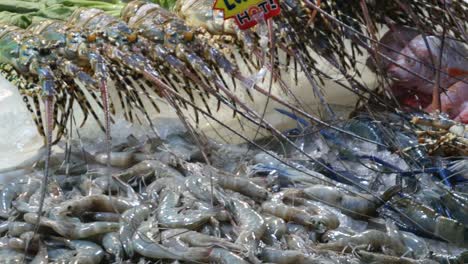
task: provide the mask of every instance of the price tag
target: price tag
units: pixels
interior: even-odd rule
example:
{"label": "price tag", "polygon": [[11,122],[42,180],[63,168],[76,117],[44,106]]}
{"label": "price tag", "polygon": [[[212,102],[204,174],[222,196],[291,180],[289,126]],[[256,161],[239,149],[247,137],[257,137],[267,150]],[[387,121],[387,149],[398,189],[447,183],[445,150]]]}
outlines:
{"label": "price tag", "polygon": [[225,20],[232,18],[234,18],[236,23],[241,30],[245,30],[254,26],[258,23],[258,19],[256,14],[263,14],[263,19],[267,20],[275,16],[279,15],[281,10],[279,5],[278,0],[216,0],[214,4],[213,9],[219,10],[223,11]]}

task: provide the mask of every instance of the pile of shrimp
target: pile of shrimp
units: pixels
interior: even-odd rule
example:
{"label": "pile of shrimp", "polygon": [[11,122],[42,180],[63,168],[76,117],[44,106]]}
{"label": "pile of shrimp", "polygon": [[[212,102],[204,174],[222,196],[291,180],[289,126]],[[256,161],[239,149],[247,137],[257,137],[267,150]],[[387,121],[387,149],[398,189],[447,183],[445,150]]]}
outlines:
{"label": "pile of shrimp", "polygon": [[[229,145],[206,139],[204,152],[200,150],[188,131],[172,129],[170,133],[157,138],[130,136],[112,146],[110,161],[103,146],[95,146],[73,139],[68,146],[59,145],[49,161],[51,179],[47,185],[42,214],[38,215],[42,192],[44,159],[18,171],[16,179],[0,188],[0,257],[3,263],[464,263],[468,256],[466,190],[453,179],[451,189],[431,177],[430,166],[418,171],[390,150],[357,140],[333,135],[333,129],[319,131],[323,138],[307,132],[311,127],[285,131],[297,144],[302,141],[303,150],[317,158],[314,163],[295,149],[289,149],[281,144],[269,144],[268,149],[255,150],[247,145]],[[377,125],[362,116],[340,125],[346,130],[385,142]],[[421,164],[426,156],[420,148],[407,151]],[[416,137],[401,130],[394,130],[399,141]],[[317,168],[318,159],[330,160],[328,172]],[[412,189],[413,185],[432,188],[421,191]],[[375,149],[372,157],[369,153],[369,144]],[[454,162],[450,170],[460,170]],[[353,157],[345,149],[354,149]],[[446,206],[442,213],[437,206]],[[348,157],[331,159],[343,155]]]}
{"label": "pile of shrimp", "polygon": [[[295,74],[301,68],[315,95],[327,106],[319,86],[321,79],[334,79],[316,67],[316,54],[337,69],[347,83],[341,85],[376,101],[386,110],[394,106],[360,83],[349,71],[357,66],[356,54],[365,49],[374,54],[375,72],[388,72],[403,89],[419,83],[402,71],[394,63],[409,57],[424,60],[414,65],[429,82],[417,87],[428,96],[434,83],[439,83],[441,90],[450,84],[457,87],[430,108],[450,108],[449,102],[466,89],[464,60],[448,66],[446,61],[456,55],[438,56],[442,76],[433,76],[427,65],[426,50],[420,45],[426,38],[403,26],[420,18],[429,17],[452,26],[446,44],[449,50],[465,54],[459,40],[467,36],[458,18],[466,5],[450,1],[427,4],[434,12],[422,11],[420,1],[370,4],[402,24],[389,33],[399,35],[404,44],[388,53],[384,38],[378,45],[372,23],[385,19],[370,16],[366,0],[345,4],[335,1],[281,0],[283,14],[275,21],[263,21],[253,30],[233,33],[229,26],[213,24],[201,29],[196,19],[214,19],[187,11],[211,10],[210,1],[198,1],[200,9],[189,9],[180,1],[178,16],[154,4],[136,0],[125,4],[119,19],[97,9],[79,8],[65,21],[41,20],[26,29],[0,24],[0,72],[17,85],[40,131],[46,138],[46,158],[7,173],[14,180],[0,188],[0,258],[7,263],[157,263],[161,262],[230,263],[465,263],[468,257],[468,224],[466,160],[441,157],[440,152],[466,153],[466,126],[455,121],[463,121],[464,105],[458,102],[450,117],[455,118],[448,131],[425,130],[419,135],[438,136],[443,132],[450,134],[441,140],[427,140],[419,144],[413,117],[398,111],[357,115],[351,120],[327,123],[256,84],[266,70],[288,95],[295,96],[280,75],[294,65]],[[161,97],[176,112],[186,130],[163,136],[158,132],[141,138],[132,136],[119,143],[112,140],[110,128],[116,103],[120,104],[128,121],[144,119],[153,127],[148,109],[159,111],[157,103]],[[252,90],[279,104],[278,112],[294,119],[300,126],[288,131],[280,131],[233,92],[239,84],[250,98]],[[183,111],[194,108],[195,120],[202,114],[248,141],[247,145],[220,144],[202,135],[190,125]],[[91,114],[106,133],[106,146],[85,146],[70,135],[79,124],[73,118],[73,107],[76,103],[84,114],[83,125]],[[240,117],[269,132],[271,137],[253,142],[213,117],[212,111],[222,105],[233,111],[235,117]],[[426,46],[434,48],[443,46],[431,31]],[[351,53],[344,48],[343,37],[353,40]],[[104,118],[98,116],[92,104],[104,110]],[[109,96],[109,88],[117,94],[117,99]],[[210,105],[208,98],[215,98],[217,106]],[[64,151],[51,150],[54,143]],[[280,63],[279,56],[285,55],[286,63]],[[246,63],[242,71],[238,63],[242,60]],[[60,139],[69,136],[65,145]],[[364,28],[371,36],[363,35]]]}

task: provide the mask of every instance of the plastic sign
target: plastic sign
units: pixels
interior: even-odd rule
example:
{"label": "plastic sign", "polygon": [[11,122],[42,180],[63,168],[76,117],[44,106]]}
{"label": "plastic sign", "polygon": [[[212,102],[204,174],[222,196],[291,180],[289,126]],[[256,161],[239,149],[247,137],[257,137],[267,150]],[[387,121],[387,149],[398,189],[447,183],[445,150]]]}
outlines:
{"label": "plastic sign", "polygon": [[232,18],[234,18],[236,22],[240,29],[244,30],[254,26],[258,23],[258,19],[255,14],[263,14],[263,19],[267,20],[275,16],[279,15],[281,10],[279,5],[278,0],[216,0],[214,4],[213,9],[220,10],[224,12],[224,19],[226,20]]}

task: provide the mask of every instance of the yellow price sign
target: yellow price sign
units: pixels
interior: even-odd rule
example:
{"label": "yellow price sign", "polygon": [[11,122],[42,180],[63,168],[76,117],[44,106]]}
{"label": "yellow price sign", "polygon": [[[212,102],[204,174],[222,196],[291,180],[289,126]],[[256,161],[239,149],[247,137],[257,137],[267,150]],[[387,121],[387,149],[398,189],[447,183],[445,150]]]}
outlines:
{"label": "yellow price sign", "polygon": [[218,0],[215,2],[214,9],[216,9],[223,10],[225,19],[231,18],[240,13],[248,9],[252,6],[256,6],[260,3],[264,1],[265,0]]}
{"label": "yellow price sign", "polygon": [[216,0],[214,4],[213,9],[219,10],[223,11],[225,20],[230,18],[234,18],[239,28],[243,30],[255,26],[258,22],[256,16],[258,14],[262,14],[264,20],[271,18],[280,14],[280,6],[277,0]]}

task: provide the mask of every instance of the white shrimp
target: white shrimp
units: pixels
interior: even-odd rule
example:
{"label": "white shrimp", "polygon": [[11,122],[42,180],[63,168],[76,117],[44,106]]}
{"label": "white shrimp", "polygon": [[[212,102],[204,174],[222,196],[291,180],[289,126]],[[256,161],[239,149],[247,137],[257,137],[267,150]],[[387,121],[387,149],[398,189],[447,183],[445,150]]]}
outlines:
{"label": "white shrimp", "polygon": [[105,234],[102,239],[102,245],[105,251],[110,254],[114,256],[115,256],[116,260],[120,260],[123,256],[124,249],[118,233],[116,232],[112,232]]}
{"label": "white shrimp", "polygon": [[231,251],[235,251],[240,252],[245,251],[245,248],[241,245],[230,242],[225,239],[211,236],[203,234],[198,232],[185,229],[173,229],[162,232],[161,236],[164,245],[166,240],[177,240],[184,243],[189,245],[191,247],[208,247],[206,248],[214,247],[218,247],[226,249]]}
{"label": "white shrimp", "polygon": [[138,229],[134,236],[133,241],[133,246],[136,252],[141,255],[148,258],[153,259],[166,259],[179,260],[191,262],[199,262],[206,263],[208,260],[212,249],[208,248],[189,248],[183,251],[165,247],[152,240],[151,237],[152,232],[151,230],[152,226],[150,222],[150,224],[143,223]]}
{"label": "white shrimp", "polygon": [[132,239],[137,229],[143,221],[148,218],[152,210],[152,205],[145,204],[140,206],[129,209],[122,214],[121,221],[121,225],[119,231],[119,238],[126,253],[129,257],[133,257],[134,254],[132,246]]}
{"label": "white shrimp", "polygon": [[179,204],[180,194],[177,193],[170,190],[164,190],[164,193],[161,195],[162,199],[156,211],[157,217],[161,226],[165,227],[174,228],[182,228],[193,229],[199,227],[203,224],[207,222],[211,217],[215,215],[215,212],[211,211],[203,210],[189,210],[185,212],[179,213],[177,206]]}
{"label": "white shrimp", "polygon": [[[64,220],[55,220],[44,217],[40,217],[40,221],[39,225],[49,227],[62,236],[66,238],[75,239],[80,239],[89,237],[110,232],[114,232],[118,230],[120,226],[120,223],[110,222],[100,222],[88,223],[72,222]],[[32,224],[36,224],[37,214],[33,213],[28,213],[23,216],[25,221]]]}

